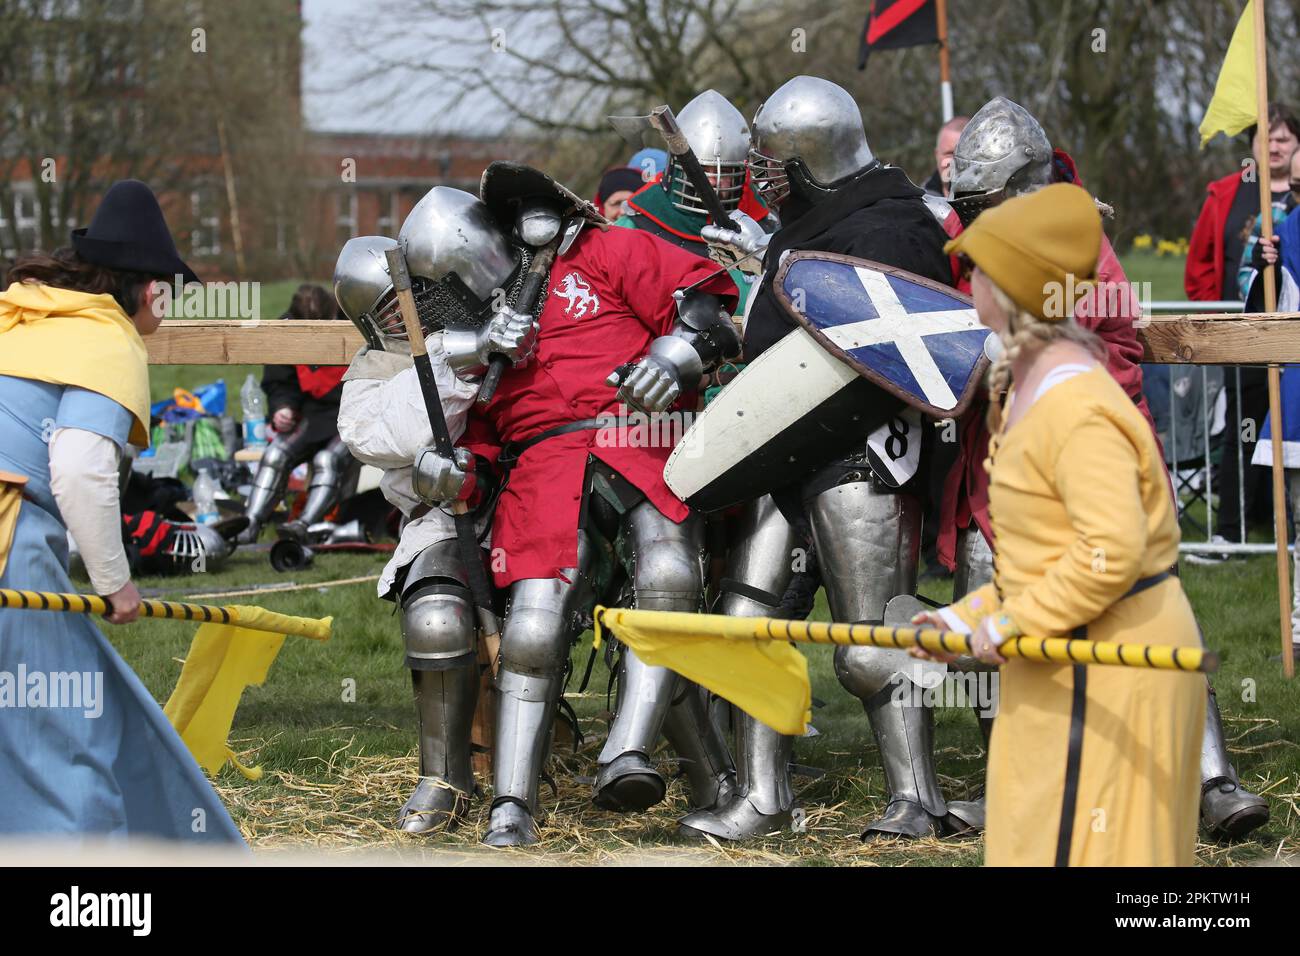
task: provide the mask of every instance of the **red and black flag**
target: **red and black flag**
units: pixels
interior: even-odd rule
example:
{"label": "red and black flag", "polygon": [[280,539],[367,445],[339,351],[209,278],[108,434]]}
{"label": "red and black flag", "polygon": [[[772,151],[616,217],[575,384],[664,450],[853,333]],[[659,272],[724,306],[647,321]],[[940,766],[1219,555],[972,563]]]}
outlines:
{"label": "red and black flag", "polygon": [[864,70],[871,51],[894,49],[939,43],[937,19],[936,0],[871,0],[861,40],[858,67]]}

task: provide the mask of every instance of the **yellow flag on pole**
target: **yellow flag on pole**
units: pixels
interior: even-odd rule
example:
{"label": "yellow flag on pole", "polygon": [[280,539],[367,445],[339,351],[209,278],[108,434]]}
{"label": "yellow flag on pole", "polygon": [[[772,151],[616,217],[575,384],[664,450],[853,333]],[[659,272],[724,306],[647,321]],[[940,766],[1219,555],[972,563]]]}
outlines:
{"label": "yellow flag on pole", "polygon": [[[163,710],[201,767],[214,776],[228,760],[250,781],[261,778],[261,768],[240,765],[228,744],[233,718],[246,686],[262,686],[288,632],[323,639],[329,637],[330,619],[291,618],[258,608],[239,607],[238,619],[252,626],[210,623],[201,625],[195,635],[176,686]],[[280,634],[254,628],[280,626]]]}
{"label": "yellow flag on pole", "polygon": [[1236,135],[1258,121],[1256,97],[1255,44],[1253,25],[1253,0],[1248,0],[1244,11],[1235,28],[1216,84],[1214,93],[1199,128],[1202,148],[1221,131],[1230,136]]}
{"label": "yellow flag on pole", "polygon": [[811,720],[811,688],[806,658],[787,642],[754,636],[754,619],[615,608],[597,608],[597,628],[608,628],[646,664],[666,667],[712,691],[766,725],[786,735],[802,736]]}

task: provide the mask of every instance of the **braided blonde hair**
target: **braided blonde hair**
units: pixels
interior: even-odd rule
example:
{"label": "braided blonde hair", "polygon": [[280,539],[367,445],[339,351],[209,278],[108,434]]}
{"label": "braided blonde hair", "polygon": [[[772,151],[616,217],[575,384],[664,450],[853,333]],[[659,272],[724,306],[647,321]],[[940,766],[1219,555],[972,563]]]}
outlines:
{"label": "braided blonde hair", "polygon": [[993,364],[989,373],[989,404],[987,422],[990,432],[995,433],[1001,428],[1006,398],[1012,383],[1012,365],[1026,350],[1037,352],[1058,341],[1070,341],[1083,347],[1100,361],[1105,361],[1105,346],[1096,334],[1078,325],[1072,315],[1063,320],[1047,321],[1020,307],[985,273],[994,299],[1008,318],[1007,328],[999,334],[1005,350]]}

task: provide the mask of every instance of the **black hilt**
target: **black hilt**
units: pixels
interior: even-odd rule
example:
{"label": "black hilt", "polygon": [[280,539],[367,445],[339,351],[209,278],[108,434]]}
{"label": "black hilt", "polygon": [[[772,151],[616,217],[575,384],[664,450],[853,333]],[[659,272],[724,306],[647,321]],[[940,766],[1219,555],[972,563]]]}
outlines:
{"label": "black hilt", "polygon": [[[551,242],[539,249],[530,264],[528,272],[521,286],[515,307],[520,312],[532,313],[539,299],[544,285],[549,275],[549,270],[557,251],[561,236],[557,236]],[[511,366],[510,359],[498,354],[492,356],[477,397],[478,404],[485,405],[491,401],[502,374]]]}

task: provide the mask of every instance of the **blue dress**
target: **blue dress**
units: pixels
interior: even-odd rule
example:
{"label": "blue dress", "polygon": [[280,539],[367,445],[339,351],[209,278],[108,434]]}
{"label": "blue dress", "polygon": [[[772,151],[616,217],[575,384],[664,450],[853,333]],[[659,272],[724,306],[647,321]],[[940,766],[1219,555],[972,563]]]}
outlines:
{"label": "blue dress", "polygon": [[[73,613],[0,609],[0,835],[89,835],[112,838],[141,837],[242,844],[241,835],[208,780],[145,687],[88,616]],[[47,440],[57,427],[76,427],[125,445],[132,419],[125,407],[93,391],[0,375],[0,469],[28,477],[13,543],[0,583],[3,588],[64,592],[76,590],[69,579],[66,531],[51,490]]]}

